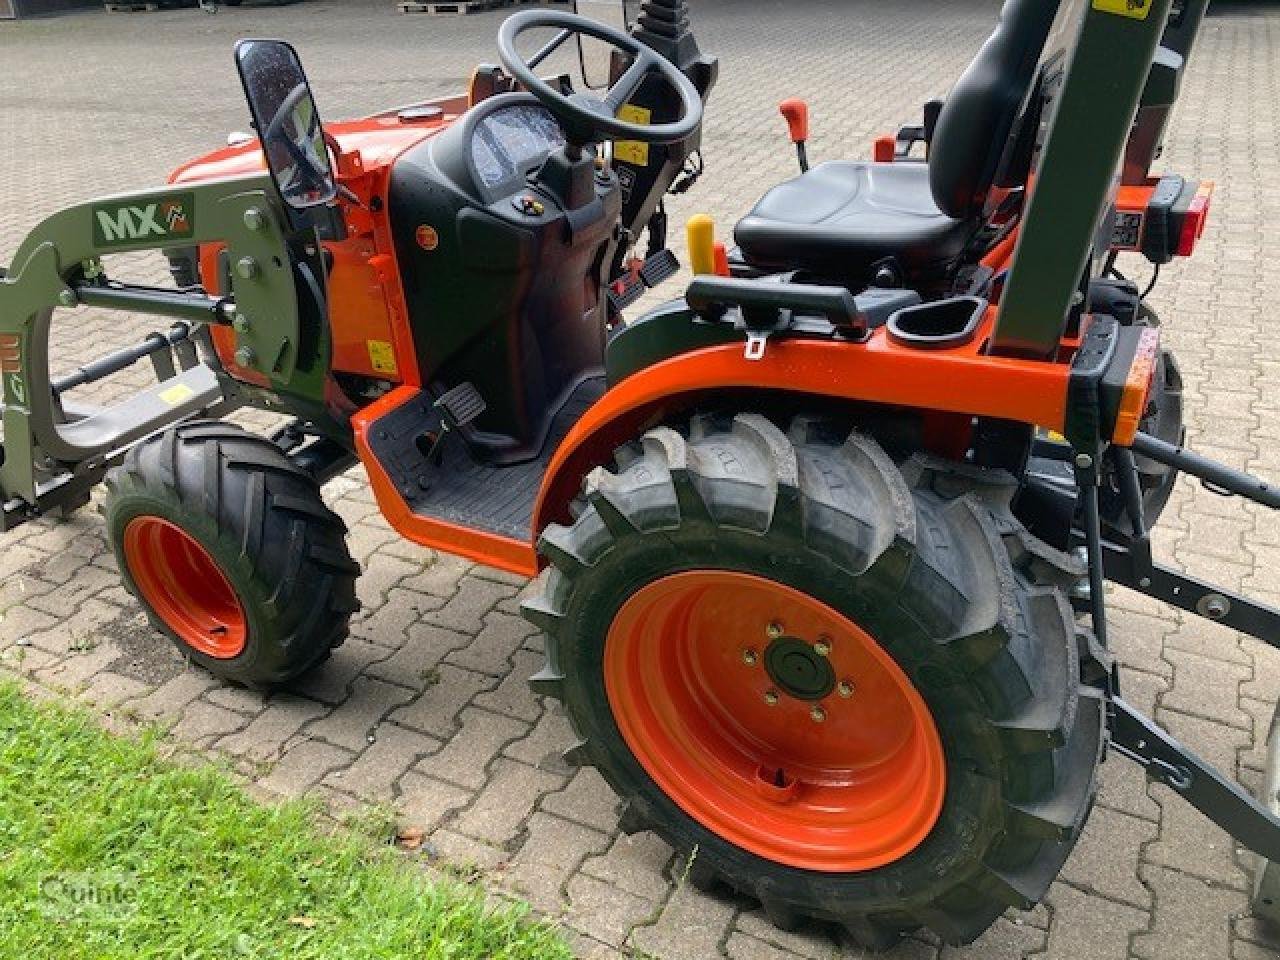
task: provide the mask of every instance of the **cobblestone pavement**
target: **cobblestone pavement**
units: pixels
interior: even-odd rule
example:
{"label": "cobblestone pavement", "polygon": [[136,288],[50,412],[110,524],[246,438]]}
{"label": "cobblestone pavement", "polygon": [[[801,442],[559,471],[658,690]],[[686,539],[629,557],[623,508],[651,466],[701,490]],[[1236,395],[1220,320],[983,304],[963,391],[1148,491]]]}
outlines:
{"label": "cobblestone pavement", "polygon": [[[789,958],[837,956],[831,941],[779,933],[748,903],[702,896],[679,884],[669,848],[650,835],[619,837],[610,794],[595,772],[569,770],[559,758],[570,739],[563,716],[529,694],[523,681],[540,663],[539,641],[516,613],[522,582],[407,545],[384,525],[357,471],[333,483],[328,495],[351,528],[351,546],[365,569],[354,636],[331,661],[288,691],[266,699],[191,671],[148,626],[119,583],[96,513],[29,525],[6,538],[0,556],[0,658],[36,684],[93,703],[116,719],[162,720],[183,742],[231,759],[264,796],[319,794],[339,809],[365,801],[395,803],[401,823],[426,829],[430,857],[478,871],[493,888],[514,891],[576,931],[583,957],[613,957],[634,951],[665,958]],[[153,185],[178,163],[246,123],[229,47],[238,35],[282,35],[297,41],[326,115],[335,118],[458,89],[476,61],[493,58],[498,15],[446,18],[395,15],[390,1],[318,2],[298,6],[126,15],[89,14],[0,27],[0,261],[43,214],[97,193]],[[1207,24],[1171,140],[1169,167],[1219,181],[1216,217],[1192,269],[1170,268],[1154,299],[1186,374],[1191,440],[1206,454],[1280,478],[1280,334],[1274,324],[1280,278],[1265,250],[1280,242],[1280,12],[1257,4],[1225,9]],[[919,103],[943,92],[990,29],[996,1],[696,0],[694,8],[703,46],[723,57],[723,83],[708,114],[707,180],[674,213],[708,210],[727,226],[769,184],[791,173],[794,161],[774,105],[785,96],[808,95],[815,113],[814,157],[865,157],[871,137],[916,117]],[[1106,764],[1100,802],[1082,842],[1044,906],[1028,915],[1011,915],[969,951],[909,940],[896,954],[905,958],[1251,960],[1279,955],[1280,939],[1247,915],[1248,862],[1223,833],[1119,760]],[[1259,781],[1265,731],[1280,689],[1280,656],[1227,631],[1117,591],[1113,629],[1129,698],[1250,787]],[[1194,572],[1280,601],[1280,520],[1183,484],[1158,534],[1158,553]],[[144,329],[82,310],[55,327],[54,355],[64,370]],[[157,280],[164,266],[134,257],[123,268]],[[121,377],[96,393],[106,399],[138,382]]]}

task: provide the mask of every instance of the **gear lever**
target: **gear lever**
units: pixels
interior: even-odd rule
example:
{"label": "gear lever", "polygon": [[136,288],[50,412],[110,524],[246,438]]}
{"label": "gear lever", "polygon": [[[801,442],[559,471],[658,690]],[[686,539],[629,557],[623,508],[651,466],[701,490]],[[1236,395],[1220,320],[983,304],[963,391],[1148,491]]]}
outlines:
{"label": "gear lever", "polygon": [[790,99],[780,103],[780,111],[787,121],[792,142],[796,145],[799,162],[802,173],[808,173],[810,166],[807,151],[807,142],[809,138],[809,107],[806,101],[799,99]]}

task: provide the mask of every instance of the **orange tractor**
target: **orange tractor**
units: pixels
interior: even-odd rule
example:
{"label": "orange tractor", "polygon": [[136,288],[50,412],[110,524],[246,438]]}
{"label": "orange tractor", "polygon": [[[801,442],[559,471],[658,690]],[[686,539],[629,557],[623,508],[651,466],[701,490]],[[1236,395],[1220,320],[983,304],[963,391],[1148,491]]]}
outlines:
{"label": "orange tractor", "polygon": [[[235,54],[258,134],[182,167],[164,188],[90,202],[49,217],[21,247],[0,286],[0,370],[4,383],[3,528],[80,504],[105,479],[105,518],[124,579],[156,624],[195,662],[230,681],[270,688],[321,664],[346,635],[358,573],[322,485],[361,463],[389,525],[411,541],[540,580],[524,611],[546,634],[547,661],[532,687],[562,702],[580,739],[571,758],[595,766],[619,795],[624,828],[656,831],[686,859],[690,880],[746,892],[782,927],[827,923],[865,947],[885,948],[922,926],[951,944],[974,940],[1007,908],[1034,906],[1062,867],[1093,806],[1098,766],[1110,752],[1134,760],[1260,855],[1259,908],[1273,901],[1280,820],[1127,704],[1107,639],[1106,580],[1277,644],[1278,612],[1155,563],[1148,539],[1179,473],[1275,508],[1276,488],[1183,450],[1180,378],[1143,293],[1116,271],[1121,252],[1162,264],[1191,253],[1205,225],[1212,187],[1152,169],[1207,0],[1008,0],[996,31],[945,101],[927,105],[922,124],[875,143],[875,162],[809,165],[804,103],[784,104],[803,172],[768,193],[720,248],[704,218],[689,225],[695,279],[682,297],[628,322],[623,311],[676,272],[663,198],[698,180],[703,110],[718,73],[693,36],[685,0],[647,0],[626,32],[567,12],[522,11],[501,27],[501,66],[480,67],[465,95],[322,125],[295,51],[279,41],[242,41]],[[48,375],[49,318],[78,305],[171,317],[171,328],[57,380]],[[586,36],[611,47],[611,85],[594,91],[540,71],[555,51]],[[114,408],[78,406],[70,391],[149,358],[159,382]],[[158,249],[170,255],[172,289],[116,282],[102,265],[107,254]],[[290,423],[268,438],[218,420],[240,405],[286,413]]]}

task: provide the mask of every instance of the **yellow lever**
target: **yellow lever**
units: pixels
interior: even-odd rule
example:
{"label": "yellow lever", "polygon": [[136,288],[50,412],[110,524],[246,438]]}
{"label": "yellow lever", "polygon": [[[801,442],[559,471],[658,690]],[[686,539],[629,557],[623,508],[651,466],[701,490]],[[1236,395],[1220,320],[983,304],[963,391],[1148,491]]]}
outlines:
{"label": "yellow lever", "polygon": [[711,216],[700,214],[691,217],[686,226],[688,247],[693,272],[697,275],[712,275],[716,273],[715,236],[715,222]]}

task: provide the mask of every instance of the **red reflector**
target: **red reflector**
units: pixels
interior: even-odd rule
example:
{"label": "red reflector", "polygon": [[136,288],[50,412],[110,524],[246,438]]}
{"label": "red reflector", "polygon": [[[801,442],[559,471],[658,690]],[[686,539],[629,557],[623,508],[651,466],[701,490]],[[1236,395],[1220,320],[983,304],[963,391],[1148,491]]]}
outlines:
{"label": "red reflector", "polygon": [[1201,185],[1183,218],[1182,227],[1176,254],[1182,257],[1192,256],[1199,239],[1204,235],[1210,210],[1214,186],[1211,182]]}
{"label": "red reflector", "polygon": [[873,160],[877,163],[891,163],[895,162],[896,156],[897,142],[895,137],[891,136],[885,136],[877,139],[874,143]]}

